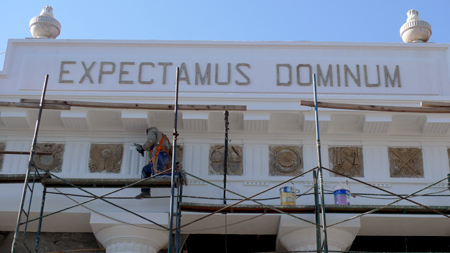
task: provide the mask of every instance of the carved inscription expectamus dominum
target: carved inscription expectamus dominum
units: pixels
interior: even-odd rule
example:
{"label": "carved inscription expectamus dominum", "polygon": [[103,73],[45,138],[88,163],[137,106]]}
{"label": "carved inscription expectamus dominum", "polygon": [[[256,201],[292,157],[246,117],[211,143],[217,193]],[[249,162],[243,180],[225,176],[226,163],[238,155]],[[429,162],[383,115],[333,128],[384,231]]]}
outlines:
{"label": "carved inscription expectamus dominum", "polygon": [[120,173],[122,163],[123,151],[124,144],[91,144],[90,152],[89,167],[91,173],[105,172],[108,173]]}
{"label": "carved inscription expectamus dominum", "polygon": [[[228,146],[227,172],[227,175],[243,175],[243,150],[242,146],[232,145],[234,146]],[[224,145],[215,145],[210,147],[209,158],[209,175],[224,175],[224,153],[225,149]]]}
{"label": "carved inscription expectamus dominum", "polygon": [[[363,157],[362,152],[362,148],[355,146],[349,146],[345,147],[329,147],[329,155],[330,167],[332,170],[350,177],[363,177],[364,175]],[[331,172],[331,176],[342,177],[339,175]]]}
{"label": "carved inscription expectamus dominum", "polygon": [[279,145],[275,146],[269,146],[269,176],[295,176],[301,174],[303,170],[302,148],[297,146],[282,146]]}
{"label": "carved inscription expectamus dominum", "polygon": [[389,164],[390,173],[390,177],[398,177],[415,178],[419,178],[424,177],[423,161],[422,156],[422,152],[420,148],[388,148]]}

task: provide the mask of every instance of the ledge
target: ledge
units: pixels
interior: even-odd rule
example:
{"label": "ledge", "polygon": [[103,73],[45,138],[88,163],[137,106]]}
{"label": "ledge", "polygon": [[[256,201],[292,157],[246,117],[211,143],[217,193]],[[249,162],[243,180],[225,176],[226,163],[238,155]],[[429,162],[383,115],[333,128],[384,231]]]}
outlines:
{"label": "ledge", "polygon": [[[385,205],[325,205],[325,213],[363,213],[375,209],[383,207]],[[376,214],[437,214],[437,213],[425,208],[417,206],[399,206],[390,206],[374,212]],[[237,205],[220,212],[221,213],[278,213],[278,212],[268,207],[257,205]],[[188,212],[214,212],[226,206],[222,204],[210,204],[194,203],[182,202],[180,206],[181,210]],[[315,211],[315,205],[295,205],[291,206],[271,205],[269,206],[287,213],[302,213],[313,214]],[[450,206],[431,206],[429,207],[445,214],[450,214]]]}

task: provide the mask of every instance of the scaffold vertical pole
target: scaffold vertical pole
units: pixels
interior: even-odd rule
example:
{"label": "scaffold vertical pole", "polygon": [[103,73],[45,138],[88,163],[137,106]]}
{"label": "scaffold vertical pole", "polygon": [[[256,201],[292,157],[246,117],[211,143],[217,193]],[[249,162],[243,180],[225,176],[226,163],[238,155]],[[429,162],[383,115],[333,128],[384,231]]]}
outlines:
{"label": "scaffold vertical pole", "polygon": [[41,207],[39,219],[39,223],[36,237],[35,248],[35,252],[38,253],[39,244],[40,240],[40,236],[42,225],[43,216],[45,201],[47,189],[48,188],[44,186],[42,198],[41,205]]}
{"label": "scaffold vertical pole", "polygon": [[223,195],[223,204],[227,204],[226,195],[227,174],[228,164],[227,166],[228,154],[228,133],[229,127],[228,129],[229,123],[229,119],[228,121],[229,113],[227,109],[224,113],[225,128],[225,132],[224,151],[224,159],[223,163],[224,169],[224,177],[223,182],[224,186]]}
{"label": "scaffold vertical pole", "polygon": [[[227,190],[227,182],[228,162],[228,140],[229,120],[229,113],[227,109],[224,113],[225,129],[224,151],[224,163],[223,161],[224,169],[224,183],[223,200],[223,204],[227,204],[226,194]],[[225,253],[227,253],[228,248],[227,247],[228,243],[227,242],[227,215],[228,214],[224,213],[225,223],[225,238],[224,243]]]}
{"label": "scaffold vertical pole", "polygon": [[321,242],[320,217],[320,206],[319,197],[318,186],[317,173],[314,169],[313,173],[314,187],[315,212],[316,234],[316,244],[317,252],[320,252],[321,250]]}
{"label": "scaffold vertical pole", "polygon": [[448,184],[448,188],[450,192],[450,174],[448,174],[447,176]]}
{"label": "scaffold vertical pole", "polygon": [[[179,78],[179,69],[177,66],[176,71],[175,97],[174,110],[174,124],[173,135],[172,158],[172,162],[171,185],[171,191],[170,206],[169,229],[169,240],[168,253],[173,253],[173,223],[174,209],[175,179],[177,178],[176,165],[176,155],[177,139],[178,135],[177,131],[178,103]],[[179,245],[175,248],[178,249]],[[177,206],[178,208],[178,203]],[[180,240],[175,240],[178,241]]]}
{"label": "scaffold vertical pole", "polygon": [[[38,117],[36,121],[33,139],[32,141],[29,158],[27,171],[25,177],[20,207],[18,214],[16,225],[16,228],[12,244],[11,251],[13,253],[15,253],[17,249],[17,240],[21,224],[22,213],[24,213],[24,205],[26,198],[27,189],[30,187],[28,182],[30,173],[33,166],[33,159],[35,151],[39,129],[44,103],[45,97],[48,81],[49,76],[48,73],[45,77],[39,108]],[[30,208],[26,214],[25,212],[26,218],[26,224],[28,223],[29,213]],[[29,205],[31,206],[31,202],[33,193],[31,190],[30,195],[30,201]],[[33,185],[31,189],[34,189],[35,180],[33,180]],[[35,175],[36,178],[36,171],[34,171]],[[27,233],[25,229],[24,234]]]}
{"label": "scaffold vertical pole", "polygon": [[325,253],[328,253],[327,233],[326,226],[325,202],[324,200],[323,177],[322,165],[321,152],[320,133],[319,122],[318,112],[317,99],[317,91],[316,74],[314,74],[313,77],[313,86],[314,96],[315,112],[316,134],[316,139],[318,159],[318,179],[319,187],[321,198],[321,209],[323,229],[322,228],[323,234],[323,243],[324,247],[323,248]]}

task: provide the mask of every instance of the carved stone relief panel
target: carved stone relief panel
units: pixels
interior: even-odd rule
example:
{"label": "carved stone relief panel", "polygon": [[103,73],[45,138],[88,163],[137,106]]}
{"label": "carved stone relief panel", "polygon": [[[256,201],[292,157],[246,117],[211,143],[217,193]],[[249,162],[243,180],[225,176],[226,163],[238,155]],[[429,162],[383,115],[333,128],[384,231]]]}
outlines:
{"label": "carved stone relief panel", "polygon": [[[228,147],[227,171],[227,175],[243,175],[243,150],[242,146],[233,145]],[[215,145],[210,147],[209,158],[209,175],[224,175],[224,153],[225,149],[224,145]]]}
{"label": "carved stone relief panel", "polygon": [[108,173],[120,173],[122,162],[124,144],[91,144],[90,152],[89,167],[91,173],[105,172]]}
{"label": "carved stone relief panel", "polygon": [[269,147],[269,176],[295,176],[301,174],[303,171],[303,157],[302,148],[298,146],[286,146],[274,145]]}
{"label": "carved stone relief panel", "polygon": [[[354,177],[364,177],[364,170],[362,149],[361,147],[353,146],[348,146],[344,147],[329,147],[329,157],[330,167],[332,170],[347,176]],[[329,173],[333,176],[337,177],[341,177],[343,176],[333,173]]]}
{"label": "carved stone relief panel", "polygon": [[398,177],[415,178],[419,178],[424,177],[423,161],[422,156],[422,150],[419,148],[388,148],[389,165],[390,173],[390,177]]}
{"label": "carved stone relief panel", "polygon": [[[4,158],[4,154],[0,154],[0,171],[2,171]],[[4,143],[0,143],[0,151],[4,151],[6,146],[6,144]]]}
{"label": "carved stone relief panel", "polygon": [[48,170],[52,172],[62,172],[62,167],[64,151],[64,144],[46,143],[37,143],[36,145],[35,152],[51,152],[51,155],[35,155],[33,159],[36,166],[41,169]]}

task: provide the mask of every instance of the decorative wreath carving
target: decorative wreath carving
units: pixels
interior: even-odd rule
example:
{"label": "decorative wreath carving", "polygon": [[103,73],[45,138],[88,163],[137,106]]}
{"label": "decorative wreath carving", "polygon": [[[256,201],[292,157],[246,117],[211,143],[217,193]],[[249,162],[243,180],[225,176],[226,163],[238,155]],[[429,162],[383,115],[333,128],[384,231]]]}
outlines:
{"label": "decorative wreath carving", "polygon": [[272,146],[269,148],[270,152],[270,163],[269,174],[273,176],[292,175],[296,175],[302,172],[302,165],[301,148],[294,146]]}

